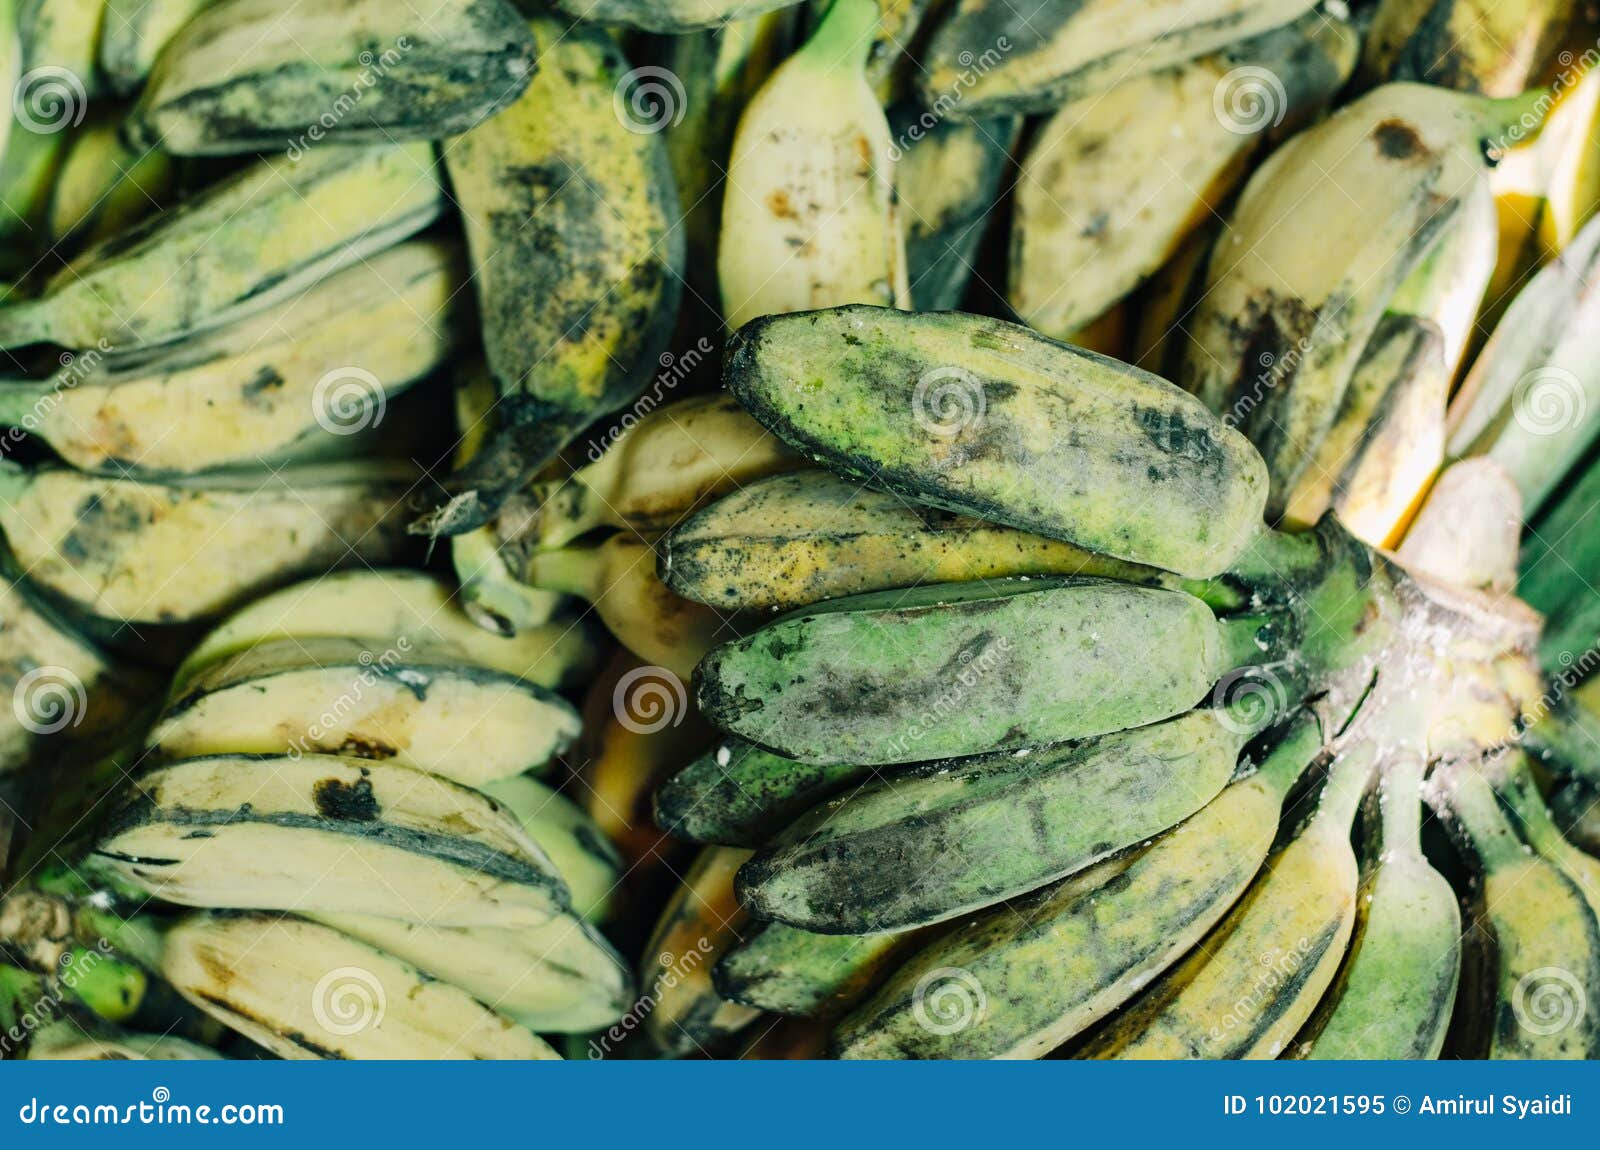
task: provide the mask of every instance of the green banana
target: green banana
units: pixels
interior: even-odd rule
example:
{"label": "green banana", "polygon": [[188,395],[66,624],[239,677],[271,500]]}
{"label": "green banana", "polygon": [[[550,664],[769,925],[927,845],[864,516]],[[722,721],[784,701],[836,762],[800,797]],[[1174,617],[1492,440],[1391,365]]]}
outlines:
{"label": "green banana", "polygon": [[349,435],[381,428],[389,401],[440,366],[464,340],[460,291],[465,275],[456,246],[438,240],[406,242],[317,283],[294,298],[178,344],[149,352],[105,355],[91,349],[72,358],[46,380],[0,382],[0,422],[27,429],[77,468],[178,474],[326,451]]}
{"label": "green banana", "polygon": [[451,983],[430,978],[413,966],[326,926],[293,917],[214,913],[189,916],[170,932],[164,964],[165,974],[189,1001],[281,1058],[555,1059],[559,1056],[528,1028],[494,1012]]}
{"label": "green banana", "polygon": [[929,105],[938,106],[942,96],[952,114],[966,119],[1001,111],[1028,113],[1051,112],[1066,102],[1096,95],[1133,76],[1183,62],[1294,21],[1314,5],[1315,0],[1205,0],[1177,5],[1152,5],[1134,0],[1089,0],[1085,3],[1062,4],[1044,0],[1010,4],[998,0],[958,0],[931,40],[923,59],[922,95]]}
{"label": "green banana", "polygon": [[972,276],[984,234],[1009,166],[1011,150],[1022,129],[1021,117],[1003,115],[967,122],[944,118],[912,101],[890,108],[890,128],[894,136],[895,186],[905,224],[905,257],[912,304],[916,311],[942,311],[958,308]]}
{"label": "green banana", "polygon": [[214,756],[159,767],[139,776],[107,820],[93,853],[119,876],[165,900],[187,906],[366,913],[444,926],[539,926],[569,908],[568,890],[552,863],[501,805],[474,790],[404,766],[327,757]]}
{"label": "green banana", "polygon": [[535,71],[536,46],[516,8],[505,0],[345,0],[322,7],[314,21],[286,20],[278,0],[221,0],[189,18],[160,52],[127,127],[130,142],[142,149],[157,146],[174,155],[226,155],[284,148],[292,157],[328,141],[344,145],[433,140],[468,130],[510,104],[528,85]]}
{"label": "green banana", "polygon": [[451,653],[398,640],[295,637],[262,643],[198,672],[170,702],[147,740],[165,759],[181,759],[220,754],[329,754],[414,767],[472,787],[546,767],[573,743],[582,725],[576,710],[557,694],[507,673],[453,661]]}
{"label": "green banana", "polygon": [[263,159],[169,211],[153,217],[84,253],[49,281],[42,297],[0,307],[0,348],[45,341],[81,348],[168,341],[225,323],[251,309],[289,298],[321,277],[379,251],[432,222],[442,207],[442,193],[427,145],[316,149],[298,159]]}
{"label": "green banana", "polygon": [[260,643],[289,638],[304,640],[326,637],[397,640],[451,652],[464,661],[501,671],[545,687],[566,687],[583,680],[595,669],[598,646],[594,634],[579,623],[554,619],[562,598],[550,592],[542,596],[543,611],[550,622],[514,638],[503,638],[474,625],[454,600],[450,587],[432,574],[402,569],[362,569],[325,575],[257,599],[223,621],[198,644],[174,674],[173,692],[179,692],[200,671]]}
{"label": "green banana", "polygon": [[66,71],[75,80],[79,98],[97,95],[99,90],[97,55],[105,16],[105,0],[14,0],[15,18],[20,40],[25,71],[45,68]]}
{"label": "green banana", "polygon": [[1334,990],[1307,1028],[1312,1034],[1305,1057],[1313,1059],[1437,1059],[1444,1045],[1459,982],[1461,966],[1461,918],[1453,890],[1422,854],[1420,840],[1421,790],[1424,766],[1419,756],[1401,753],[1384,760],[1377,790],[1382,826],[1367,842],[1368,871],[1363,880],[1351,949]]}
{"label": "green banana", "polygon": [[724,999],[784,1015],[814,1017],[833,1015],[851,1006],[877,983],[917,940],[916,932],[894,932],[866,935],[829,935],[812,933],[779,923],[764,923],[747,932],[739,946],[723,956],[712,970],[714,984]]}
{"label": "green banana", "polygon": [[158,150],[131,150],[121,137],[122,119],[117,116],[97,116],[70,136],[51,194],[47,215],[48,234],[53,242],[102,241],[138,222],[154,209],[159,209],[171,190],[176,175],[170,155]]}
{"label": "green banana", "polygon": [[1205,806],[1226,785],[1250,730],[1238,713],[1203,709],[1157,724],[1081,742],[911,766],[817,807],[740,870],[739,898],[754,914],[820,933],[871,933],[939,922],[1032,890],[1169,828]]}
{"label": "green banana", "polygon": [[868,489],[824,471],[807,470],[756,480],[688,517],[657,544],[659,574],[668,588],[689,599],[717,607],[743,609],[791,609],[855,594],[932,583],[976,581],[1010,576],[1081,575],[1188,591],[1220,609],[1242,605],[1223,582],[1184,581],[1153,568],[1127,563],[1056,540],[929,508],[909,506],[898,496]]}
{"label": "green banana", "polygon": [[1022,161],[1012,224],[1007,301],[1032,328],[1061,340],[1100,317],[1169,260],[1190,231],[1226,200],[1248,173],[1248,159],[1274,130],[1286,131],[1329,102],[1354,69],[1360,41],[1349,20],[1314,9],[1291,24],[1170,68],[1134,75],[1104,92],[1062,106],[1042,127]]}
{"label": "green banana", "polygon": [[127,622],[177,623],[222,613],[252,595],[290,578],[355,562],[382,563],[405,553],[404,500],[416,473],[408,465],[355,463],[283,469],[270,475],[215,476],[160,483],[101,477],[53,467],[30,469],[0,463],[0,527],[17,559],[38,586],[91,615]]}
{"label": "green banana", "polygon": [[1227,568],[1259,534],[1267,483],[1261,460],[1243,438],[1174,386],[1126,365],[1047,340],[1013,324],[956,313],[917,315],[860,306],[758,320],[734,335],[725,362],[725,381],[754,417],[791,445],[840,472],[912,500],[1071,542],[1086,549],[1204,579]]}
{"label": "green banana", "polygon": [[662,141],[618,109],[629,75],[618,46],[600,30],[563,27],[542,15],[531,22],[544,65],[524,94],[505,111],[445,145],[445,163],[464,219],[482,320],[487,361],[499,389],[494,429],[472,460],[444,483],[444,504],[416,526],[432,535],[457,535],[487,523],[500,504],[595,418],[628,402],[643,389],[673,328],[680,295],[684,246],[671,170]]}
{"label": "green banana", "polygon": [[96,1017],[74,1002],[63,998],[51,979],[0,962],[0,1050],[8,1057],[34,1060],[115,1061],[155,1059],[166,1060],[216,1059],[220,1055],[181,1036],[135,1033]]}
{"label": "green banana", "polygon": [[1225,919],[1197,944],[1196,949],[1089,1039],[1080,1057],[1125,1059],[1275,1058],[1284,1052],[1335,977],[1354,925],[1359,875],[1349,837],[1350,825],[1373,769],[1373,747],[1356,746],[1335,759],[1315,816],[1292,841],[1268,860],[1264,870]]}
{"label": "green banana", "polygon": [[1600,983],[1600,930],[1582,891],[1553,864],[1526,849],[1498,805],[1489,783],[1470,763],[1458,762],[1433,771],[1430,796],[1451,830],[1477,863],[1479,880],[1466,947],[1468,970],[1464,983],[1470,994],[1461,1013],[1461,1033],[1451,1037],[1459,1056],[1501,1059],[1592,1059],[1600,1056],[1600,1019],[1587,1005]]}
{"label": "green banana", "polygon": [[[5,241],[5,249],[0,255],[0,269],[10,278],[21,278],[33,272],[39,250],[45,246],[50,198],[62,157],[65,153],[68,134],[64,131],[37,133],[19,123],[9,133],[0,156],[0,239]],[[28,297],[15,293],[7,298],[6,307],[0,307],[0,320],[10,307],[18,306]],[[6,117],[0,116],[0,123],[10,122]]]}
{"label": "green banana", "polygon": [[1579,888],[1593,913],[1600,917],[1600,861],[1574,846],[1562,833],[1532,778],[1528,762],[1521,752],[1511,752],[1487,764],[1486,771],[1498,771],[1503,776],[1496,782],[1496,789],[1504,804],[1512,813],[1523,837],[1539,855],[1554,865]]}
{"label": "green banana", "polygon": [[875,0],[835,0],[815,34],[764,83],[742,114],[729,161],[717,271],[726,325],[735,329],[758,317],[818,307],[857,303],[908,306],[903,224],[894,195],[892,145],[887,120],[864,72],[880,12]]}
{"label": "green banana", "polygon": [[[1021,1058],[1042,1056],[1110,1014],[1199,941],[1246,889],[1270,850],[1287,793],[1323,744],[1318,724],[1308,715],[1296,719],[1263,763],[1122,866],[1089,885],[1076,876],[1023,901],[998,908],[934,941],[897,969],[881,991],[840,1025],[833,1041],[845,1058]],[[956,971],[963,972],[982,1003],[960,1025],[926,1026],[929,996]]]}
{"label": "green banana", "polygon": [[143,85],[162,50],[193,17],[219,0],[104,0],[105,18],[99,46],[99,68],[111,90],[121,96],[131,95]]}
{"label": "green banana", "polygon": [[488,783],[481,790],[513,814],[526,832],[552,860],[568,886],[575,915],[591,922],[604,919],[620,882],[623,864],[620,854],[593,819],[569,799],[536,779],[521,776]]}
{"label": "green banana", "polygon": [[1578,780],[1571,780],[1561,785],[1549,797],[1550,807],[1564,836],[1590,855],[1600,854],[1600,796],[1592,785]]}
{"label": "green banana", "polygon": [[[1219,621],[1201,601],[1184,593],[1093,579],[1047,578],[932,585],[833,600],[791,615],[712,651],[696,671],[697,701],[703,714],[721,729],[804,762],[872,764],[908,762],[1000,751],[1104,734],[1165,719],[1188,710],[1230,671],[1280,658],[1281,627],[1268,615],[1251,614]],[[1148,657],[1159,643],[1160,665]]]}
{"label": "green banana", "polygon": [[794,4],[799,0],[558,0],[557,7],[578,19],[668,34],[678,34],[722,25],[754,17],[766,12]]}
{"label": "green banana", "polygon": [[1515,4],[1433,0],[1380,0],[1373,15],[1362,65],[1362,77],[1368,84],[1401,79],[1501,97],[1515,96],[1536,82],[1563,42],[1577,6],[1570,0],[1536,0]]}

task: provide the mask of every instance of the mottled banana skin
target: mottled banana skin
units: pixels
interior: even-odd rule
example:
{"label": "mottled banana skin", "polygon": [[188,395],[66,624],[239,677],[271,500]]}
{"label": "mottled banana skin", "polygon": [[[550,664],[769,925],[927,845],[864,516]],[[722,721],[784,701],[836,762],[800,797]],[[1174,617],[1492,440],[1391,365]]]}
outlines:
{"label": "mottled banana skin", "polygon": [[1081,0],[1066,4],[1051,0],[960,0],[932,39],[924,58],[921,84],[924,100],[932,106],[954,99],[950,114],[965,118],[1002,112],[1049,113],[1069,101],[1095,95],[1134,75],[1180,63],[1293,21],[1313,6],[1315,0]]}
{"label": "mottled banana skin", "polygon": [[470,318],[460,296],[466,273],[459,246],[441,240],[420,240],[400,245],[324,280],[296,298],[151,355],[107,356],[86,352],[45,382],[0,382],[0,420],[29,429],[75,467],[87,470],[111,467],[153,474],[181,474],[277,458],[332,441],[340,432],[381,426],[388,401],[440,366],[466,340]]}
{"label": "mottled banana skin", "polygon": [[913,500],[1073,543],[1080,547],[1201,579],[1226,569],[1260,532],[1267,479],[1260,457],[1243,438],[1175,386],[1124,364],[1056,343],[1004,321],[952,313],[914,315],[858,306],[762,319],[736,334],[724,365],[728,386],[757,420],[798,449],[834,470]]}
{"label": "mottled banana skin", "polygon": [[87,251],[48,283],[43,298],[0,308],[0,346],[46,341],[79,348],[159,343],[188,336],[296,294],[328,274],[387,247],[430,223],[442,208],[442,193],[427,144],[315,149],[296,161],[281,157],[263,160],[183,203]]}
{"label": "mottled banana skin", "polygon": [[[1321,746],[1317,724],[1302,716],[1258,770],[1231,784],[1204,807],[1142,852],[1098,866],[1026,900],[1001,907],[931,943],[902,965],[875,996],[839,1026],[835,1046],[845,1058],[1039,1058],[1113,1012],[1201,939],[1246,889],[1270,850],[1286,793]],[[965,970],[982,990],[982,1005],[966,1027],[951,1030],[922,1026],[928,992],[943,970]]]}
{"label": "mottled banana skin", "polygon": [[1219,712],[1201,709],[1172,720],[1086,742],[917,765],[824,804],[794,824],[776,845],[756,855],[740,873],[740,901],[760,916],[821,933],[869,933],[937,923],[1043,886],[1165,830],[1207,805],[1226,784],[1248,735]]}
{"label": "mottled banana skin", "polygon": [[[1086,738],[1167,718],[1192,708],[1226,672],[1267,658],[1260,617],[1218,622],[1202,601],[1183,593],[1102,580],[1053,577],[935,585],[856,596],[805,609],[712,651],[696,671],[697,700],[703,713],[719,728],[805,762],[871,764],[914,762]],[[1156,643],[1163,654],[1158,667],[1149,659]]]}
{"label": "mottled banana skin", "polygon": [[89,98],[97,95],[101,87],[97,61],[97,52],[105,17],[105,0],[12,0],[22,52],[23,72],[41,68],[66,69]]}
{"label": "mottled banana skin", "polygon": [[144,83],[161,51],[192,17],[220,0],[106,0],[104,21],[99,48],[99,65],[108,85],[118,96],[132,95]]}
{"label": "mottled banana skin", "polygon": [[1157,569],[1127,563],[1059,541],[943,511],[910,505],[895,495],[866,488],[825,471],[805,470],[754,481],[687,518],[657,544],[660,576],[669,588],[689,599],[725,609],[790,609],[859,593],[932,583],[957,583],[1023,575],[1077,575],[1110,578],[1133,584],[1188,590],[1210,601],[1226,593],[1220,586],[1192,585]]}
{"label": "mottled banana skin", "polygon": [[557,8],[584,21],[619,25],[658,33],[677,34],[720,26],[794,4],[799,0],[558,0]]}
{"label": "mottled banana skin", "polygon": [[1516,96],[1538,81],[1562,40],[1577,7],[1569,0],[1382,0],[1373,18],[1362,62],[1362,81],[1374,84],[1393,80],[1412,81],[1500,97]]}
{"label": "mottled banana skin", "polygon": [[21,469],[8,464],[0,475],[0,530],[35,583],[95,616],[128,623],[185,622],[218,614],[280,583],[352,562],[384,563],[405,555],[404,501],[414,482],[410,468],[350,466],[302,471],[288,469],[269,479],[251,478],[236,485],[203,482],[153,483],[88,475],[60,468]]}
{"label": "mottled banana skin", "polygon": [[128,124],[129,140],[141,147],[157,146],[174,155],[225,155],[287,148],[291,156],[324,143],[357,144],[435,140],[467,130],[511,103],[526,88],[535,69],[536,47],[521,17],[507,0],[326,0],[300,20],[284,20],[280,0],[222,0],[189,19],[160,53]]}
{"label": "mottled banana skin", "polygon": [[[1013,308],[1032,328],[1062,340],[1101,315],[1165,263],[1189,232],[1216,211],[1248,173],[1248,159],[1273,131],[1286,132],[1332,98],[1354,68],[1360,39],[1349,23],[1312,12],[1289,26],[1178,66],[1132,77],[1103,93],[1064,106],[1046,123],[1023,161],[1012,226],[1008,298]],[[1263,70],[1283,86],[1274,90],[1261,77]]]}
{"label": "mottled banana skin", "polygon": [[826,1017],[848,1009],[876,984],[916,940],[915,932],[892,932],[870,935],[824,935],[804,931],[779,923],[764,923],[747,933],[742,943],[720,959],[713,969],[713,982],[724,998],[764,1010],[791,1016]]}
{"label": "mottled banana skin", "polygon": [[672,173],[661,137],[634,124],[625,105],[627,62],[609,35],[540,18],[531,22],[543,65],[527,91],[505,111],[444,146],[444,156],[467,235],[482,320],[487,360],[501,395],[494,412],[496,428],[471,461],[445,484],[447,503],[417,526],[432,534],[458,534],[484,524],[503,500],[591,421],[633,399],[658,369],[657,360],[672,330],[680,297],[684,250]]}

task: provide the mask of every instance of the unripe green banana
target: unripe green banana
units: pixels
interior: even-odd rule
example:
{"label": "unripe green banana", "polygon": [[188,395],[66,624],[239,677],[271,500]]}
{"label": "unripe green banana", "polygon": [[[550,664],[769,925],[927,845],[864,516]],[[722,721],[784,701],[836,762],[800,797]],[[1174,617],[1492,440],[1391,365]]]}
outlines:
{"label": "unripe green banana", "polygon": [[175,171],[170,155],[157,149],[132,150],[122,139],[120,116],[97,116],[71,134],[52,192],[47,217],[48,232],[53,242],[66,240],[98,242],[126,229],[162,205],[173,186]]}
{"label": "unripe green banana", "polygon": [[441,190],[427,145],[316,149],[297,159],[265,159],[183,203],[86,252],[50,281],[43,297],[0,308],[0,347],[46,341],[79,348],[167,341],[217,326],[256,308],[289,298],[327,274],[378,251],[431,223],[441,209]]}
{"label": "unripe green banana", "polygon": [[[1286,794],[1322,746],[1317,722],[1302,715],[1256,771],[1235,782],[1179,826],[1090,886],[1076,876],[1031,898],[996,909],[929,944],[898,969],[873,999],[844,1021],[835,1035],[836,1047],[845,1058],[1039,1058],[1113,1012],[1198,941],[1244,892],[1271,846]],[[962,971],[981,992],[981,1005],[961,1027],[923,1025],[930,995],[950,971]]]}
{"label": "unripe green banana", "polygon": [[295,638],[261,643],[198,672],[170,702],[147,740],[165,759],[179,759],[221,754],[334,754],[413,767],[474,787],[546,767],[573,743],[582,725],[576,710],[559,695],[506,673],[454,661],[452,653],[414,645],[407,639]]}
{"label": "unripe green banana", "polygon": [[1562,42],[1577,6],[1570,0],[1529,0],[1523,3],[1458,3],[1453,0],[1381,0],[1373,17],[1362,65],[1362,79],[1367,83],[1414,81],[1500,97],[1517,96],[1537,81]]}
{"label": "unripe green banana", "polygon": [[1152,5],[1135,0],[1091,0],[1087,3],[1018,6],[991,0],[959,0],[937,31],[923,57],[923,99],[933,107],[955,95],[950,114],[966,118],[1006,111],[1028,113],[1051,112],[1066,102],[1095,95],[1132,76],[1177,64],[1294,21],[1314,5],[1315,0],[1204,0],[1176,5]]}
{"label": "unripe green banana", "polygon": [[1126,1059],[1275,1058],[1283,1053],[1336,975],[1354,924],[1359,875],[1349,837],[1350,823],[1370,777],[1374,760],[1372,746],[1358,746],[1336,759],[1315,816],[1290,843],[1274,855],[1228,916],[1200,941],[1193,952],[1090,1038],[1081,1057]]}
{"label": "unripe green banana", "polygon": [[1226,569],[1259,534],[1267,481],[1258,453],[1189,395],[1137,369],[1050,341],[1003,321],[953,313],[915,315],[867,307],[847,307],[762,319],[739,331],[730,347],[724,371],[729,387],[756,419],[790,444],[838,471],[913,500],[1074,543],[1080,547],[1202,579]]}
{"label": "unripe green banana", "polygon": [[384,563],[407,552],[404,499],[414,484],[415,470],[406,465],[356,463],[284,469],[268,477],[227,475],[160,483],[102,477],[54,467],[27,469],[0,463],[0,527],[18,560],[38,585],[92,615],[127,622],[178,623],[220,614],[254,594],[292,578],[355,562]]}
{"label": "unripe green banana", "polygon": [[672,34],[719,26],[793,4],[799,0],[592,0],[560,0],[556,7],[582,20]]}
{"label": "unripe green banana", "polygon": [[1313,1035],[1305,1057],[1313,1059],[1435,1059],[1443,1048],[1461,976],[1461,918],[1453,889],[1422,854],[1420,840],[1421,789],[1424,766],[1419,756],[1400,753],[1384,759],[1377,790],[1382,829],[1368,836],[1366,873],[1358,902],[1355,932],[1340,980],[1308,1028]]}
{"label": "unripe green banana", "polygon": [[1012,225],[1008,301],[1022,319],[1045,335],[1062,340],[1102,315],[1164,264],[1191,230],[1227,199],[1248,173],[1248,158],[1273,130],[1302,121],[1332,98],[1354,69],[1360,40],[1349,21],[1312,11],[1289,25],[1170,68],[1135,75],[1102,92],[1064,106],[1043,126],[1022,162]]}
{"label": "unripe green banana", "polygon": [[910,506],[894,495],[865,488],[823,470],[806,470],[755,481],[689,517],[657,544],[662,582],[683,597],[726,609],[789,609],[865,592],[936,583],[974,581],[1021,575],[1081,575],[1187,591],[1220,608],[1238,606],[1240,600],[1221,582],[1184,581],[1159,570],[1117,560],[1064,542],[925,507]]}
{"label": "unripe green banana", "polygon": [[225,155],[287,148],[292,156],[324,143],[359,144],[434,140],[466,131],[511,103],[527,86],[535,70],[536,47],[522,18],[507,0],[344,0],[319,11],[314,21],[286,20],[278,0],[221,0],[189,18],[160,52],[128,127],[129,140],[140,149],[157,146],[174,155]]}
{"label": "unripe green banana", "polygon": [[191,915],[171,931],[163,970],[192,1003],[281,1058],[556,1059],[556,1053],[530,1030],[494,1012],[451,983],[433,979],[411,965],[329,927],[290,916],[212,913]]}
{"label": "unripe green banana", "polygon": [[748,636],[712,650],[696,671],[698,704],[713,724],[762,746],[813,764],[901,763],[1001,751],[1099,735],[1165,719],[1189,710],[1229,671],[1272,660],[1280,637],[1269,616],[1250,615],[1219,622],[1201,601],[1187,594],[1096,579],[1046,578],[931,585],[833,600],[792,614]]}
{"label": "unripe green banana", "polygon": [[874,986],[920,937],[916,932],[893,932],[865,935],[827,935],[808,932],[780,923],[764,923],[745,933],[742,943],[719,959],[712,972],[714,984],[724,999],[789,1016],[826,1017],[848,1009]]}
{"label": "unripe green banana", "polygon": [[1207,804],[1226,784],[1250,731],[1238,714],[1204,708],[1172,720],[1083,742],[916,765],[818,807],[740,870],[739,898],[754,914],[820,933],[872,933],[937,923],[1043,886],[1173,826]]}
{"label": "unripe green banana", "polygon": [[[51,193],[68,138],[66,131],[37,133],[20,124],[10,131],[0,156],[0,239],[6,243],[0,255],[0,269],[8,276],[20,278],[33,270],[38,250],[43,246]],[[0,324],[9,307],[19,304],[27,297],[19,292],[7,297],[7,308],[0,308]]]}
{"label": "unripe green banana", "polygon": [[143,85],[162,49],[194,16],[219,0],[105,0],[105,18],[99,48],[99,65],[108,85],[119,96],[130,95]]}
{"label": "unripe green banana", "polygon": [[487,361],[499,391],[493,430],[468,464],[444,482],[444,501],[413,528],[434,535],[455,535],[485,525],[502,502],[593,420],[625,404],[643,389],[673,328],[681,289],[683,238],[670,166],[661,138],[620,110],[618,92],[628,84],[627,63],[615,41],[597,29],[566,28],[542,15],[531,20],[543,64],[527,91],[503,112],[445,146],[445,161],[464,219],[482,320]]}
{"label": "unripe green banana", "polygon": [[418,240],[401,244],[326,279],[291,300],[153,353],[110,355],[91,350],[69,359],[49,380],[0,382],[0,420],[40,438],[76,468],[179,474],[325,452],[348,436],[381,428],[389,401],[440,366],[465,339],[466,314],[459,294],[466,275],[457,246],[438,241]]}
{"label": "unripe green banana", "polygon": [[1471,763],[1459,762],[1436,768],[1430,780],[1430,798],[1477,865],[1479,877],[1465,953],[1469,961],[1460,1033],[1451,1037],[1458,1056],[1500,1059],[1592,1059],[1600,1056],[1600,1019],[1589,1005],[1600,986],[1600,929],[1582,891],[1553,864],[1525,848],[1498,805],[1492,788]]}
{"label": "unripe green banana", "polygon": [[733,329],[761,316],[855,303],[909,306],[903,225],[894,196],[892,146],[887,121],[863,71],[880,10],[874,0],[835,0],[824,21],[804,47],[776,70],[746,107],[735,137],[728,171],[718,265],[722,312]]}
{"label": "unripe green banana", "polygon": [[108,818],[93,851],[115,874],[165,900],[187,906],[362,913],[446,926],[538,927],[569,908],[568,890],[549,859],[505,809],[477,791],[407,767],[320,755],[294,757],[224,756],[185,760],[142,774]]}

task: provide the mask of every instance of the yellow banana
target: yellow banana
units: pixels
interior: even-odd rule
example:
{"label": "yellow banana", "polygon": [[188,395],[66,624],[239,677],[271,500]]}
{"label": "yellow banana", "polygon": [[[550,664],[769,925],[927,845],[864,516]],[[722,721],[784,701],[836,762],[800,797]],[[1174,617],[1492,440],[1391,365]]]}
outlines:
{"label": "yellow banana", "polygon": [[119,116],[97,116],[71,135],[51,196],[47,221],[50,238],[57,243],[66,240],[96,242],[122,231],[160,207],[173,185],[175,174],[171,156],[156,149],[132,150],[123,141]]}
{"label": "yellow banana", "polygon": [[1374,14],[1362,65],[1363,78],[1372,83],[1399,80],[1433,84],[1500,97],[1516,96],[1536,81],[1561,42],[1576,6],[1571,0],[1530,0],[1512,5],[1491,0],[1382,0]]}

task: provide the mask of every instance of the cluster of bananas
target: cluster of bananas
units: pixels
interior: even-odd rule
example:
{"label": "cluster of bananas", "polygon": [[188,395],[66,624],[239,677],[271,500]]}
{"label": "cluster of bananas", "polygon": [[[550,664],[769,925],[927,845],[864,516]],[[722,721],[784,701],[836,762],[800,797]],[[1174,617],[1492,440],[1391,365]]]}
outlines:
{"label": "cluster of bananas", "polygon": [[[0,74],[15,96],[0,126],[1,425],[0,681],[18,701],[0,725],[0,862],[1,1054],[40,1057],[552,1057],[546,1036],[591,1034],[589,1054],[721,1052],[740,1034],[749,1057],[1600,1057],[1600,755],[1599,603],[1588,521],[1600,411],[1590,280],[1600,260],[1600,31],[1573,0],[1474,7],[1442,0],[1005,3],[953,0],[348,0],[301,21],[272,0],[0,0]],[[454,584],[420,569],[419,537],[448,541]],[[657,924],[615,913],[666,888]],[[535,777],[568,763],[574,800]]]}

